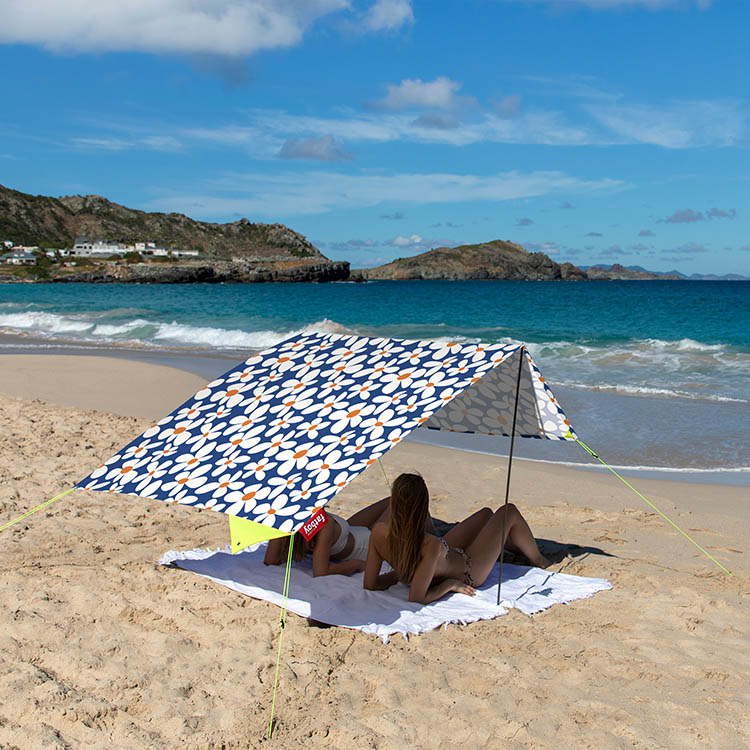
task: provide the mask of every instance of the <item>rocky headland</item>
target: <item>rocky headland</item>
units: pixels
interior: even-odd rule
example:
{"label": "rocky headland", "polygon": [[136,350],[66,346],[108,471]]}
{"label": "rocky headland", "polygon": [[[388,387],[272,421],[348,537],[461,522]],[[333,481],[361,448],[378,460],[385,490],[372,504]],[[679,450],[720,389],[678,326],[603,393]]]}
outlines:
{"label": "rocky headland", "polygon": [[352,270],[352,279],[373,280],[378,279],[411,280],[587,280],[587,273],[570,263],[558,264],[542,252],[530,253],[519,245],[508,241],[496,240],[479,244],[437,248],[409,258],[403,258],[375,268]]}
{"label": "rocky headland", "polygon": [[163,283],[295,281],[323,281],[346,280],[349,275],[349,262],[331,261],[302,235],[282,224],[254,223],[245,218],[225,224],[198,221],[179,213],[146,212],[128,208],[97,195],[56,197],[34,196],[0,186],[0,240],[9,239],[20,245],[59,249],[72,247],[77,237],[102,238],[132,242],[150,241],[164,248],[197,252],[195,259],[187,261],[162,259],[158,262],[126,262],[121,259],[63,258],[66,263],[46,263],[42,269],[22,269],[7,275],[9,280]]}

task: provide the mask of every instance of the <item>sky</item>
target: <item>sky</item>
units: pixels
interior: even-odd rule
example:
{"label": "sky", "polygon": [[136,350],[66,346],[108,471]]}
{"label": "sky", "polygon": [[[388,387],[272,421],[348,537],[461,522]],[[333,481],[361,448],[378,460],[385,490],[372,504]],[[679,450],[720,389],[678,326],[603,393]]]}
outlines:
{"label": "sky", "polygon": [[581,266],[617,263],[661,271],[750,275],[750,101],[746,54],[750,4],[735,0],[118,0],[0,0],[0,185],[42,195],[98,194],[135,209],[181,213],[205,221],[281,222],[304,234],[327,256],[362,268],[439,247],[504,239]]}

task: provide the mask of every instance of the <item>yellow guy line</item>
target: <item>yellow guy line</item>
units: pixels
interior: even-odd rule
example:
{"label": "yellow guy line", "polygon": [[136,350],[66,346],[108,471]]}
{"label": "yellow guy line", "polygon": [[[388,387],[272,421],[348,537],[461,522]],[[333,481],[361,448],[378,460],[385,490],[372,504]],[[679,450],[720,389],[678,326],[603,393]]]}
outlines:
{"label": "yellow guy line", "polygon": [[283,596],[282,609],[280,617],[280,632],[278,648],[272,700],[271,715],[268,727],[267,736],[270,740],[273,731],[275,706],[278,682],[281,649],[282,641],[286,618],[286,611],[292,558],[292,554],[294,543],[294,532],[289,536],[289,547],[287,563],[283,587]]}
{"label": "yellow guy line", "polygon": [[576,438],[576,442],[580,444],[591,456],[595,458],[617,477],[678,531],[693,544],[719,567],[730,576],[734,575],[720,563],[708,552],[650,501],[630,484],[626,480],[604,461],[601,458],[597,453],[579,439]]}
{"label": "yellow guy line", "polygon": [[77,487],[71,487],[66,491],[34,508],[21,516],[1,526],[0,527],[0,532],[8,528],[30,516],[40,510],[60,499],[73,491]]}
{"label": "yellow guy line", "polygon": [[380,458],[378,458],[378,463],[384,476],[389,493],[390,495],[391,487],[388,478]]}

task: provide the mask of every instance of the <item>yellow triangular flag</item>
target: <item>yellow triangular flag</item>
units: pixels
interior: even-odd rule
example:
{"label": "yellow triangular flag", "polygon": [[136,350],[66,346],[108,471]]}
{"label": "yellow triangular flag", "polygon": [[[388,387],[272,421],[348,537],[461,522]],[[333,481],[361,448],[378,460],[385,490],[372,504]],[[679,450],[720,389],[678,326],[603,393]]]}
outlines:
{"label": "yellow triangular flag", "polygon": [[271,527],[247,519],[229,515],[229,520],[231,544],[231,550],[232,554],[236,553],[249,546],[260,542],[285,536],[289,536],[288,532],[283,532]]}

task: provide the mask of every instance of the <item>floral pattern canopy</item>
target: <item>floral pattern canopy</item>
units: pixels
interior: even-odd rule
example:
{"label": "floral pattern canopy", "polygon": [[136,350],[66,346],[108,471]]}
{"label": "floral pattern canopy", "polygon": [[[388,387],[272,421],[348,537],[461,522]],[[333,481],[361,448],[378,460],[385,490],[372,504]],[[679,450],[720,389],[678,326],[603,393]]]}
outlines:
{"label": "floral pattern canopy", "polygon": [[520,363],[521,371],[516,436],[574,441],[575,433],[525,347],[371,338],[323,333],[302,333],[258,353],[210,383],[79,482],[78,488],[135,495],[217,511],[262,524],[284,534],[295,531],[357,476],[417,428],[510,435]]}

